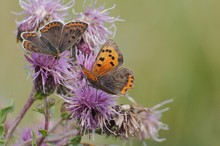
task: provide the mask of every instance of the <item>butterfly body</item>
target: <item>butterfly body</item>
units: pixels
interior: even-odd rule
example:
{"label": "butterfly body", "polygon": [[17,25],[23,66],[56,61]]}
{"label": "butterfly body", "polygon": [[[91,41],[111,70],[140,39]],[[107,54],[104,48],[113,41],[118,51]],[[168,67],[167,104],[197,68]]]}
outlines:
{"label": "butterfly body", "polygon": [[88,24],[83,22],[71,22],[64,24],[62,22],[58,21],[52,21],[44,26],[44,27],[40,29],[40,33],[34,32],[24,32],[20,35],[23,39],[23,47],[28,51],[35,53],[37,53],[59,57],[59,54],[72,47],[74,44],[82,35],[86,30],[88,26]]}
{"label": "butterfly body", "polygon": [[82,69],[84,73],[91,85],[98,89],[100,89],[110,94],[119,95],[125,95],[127,91],[133,87],[134,80],[134,76],[132,71],[129,69],[120,66],[123,64],[123,57],[117,46],[112,40],[108,40],[103,46],[100,51],[96,58],[95,62],[93,65],[91,70],[86,69],[83,65]]}

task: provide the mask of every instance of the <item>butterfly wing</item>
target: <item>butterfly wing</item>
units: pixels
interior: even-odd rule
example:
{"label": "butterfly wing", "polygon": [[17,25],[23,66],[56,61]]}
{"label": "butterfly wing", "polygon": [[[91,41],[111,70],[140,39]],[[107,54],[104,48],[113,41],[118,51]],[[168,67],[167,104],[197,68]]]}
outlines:
{"label": "butterfly wing", "polygon": [[99,80],[92,72],[88,70],[83,66],[81,66],[83,72],[87,79],[91,85],[92,86],[95,88],[102,90],[110,94],[115,94],[115,93],[107,88],[101,84]]}
{"label": "butterfly wing", "polygon": [[99,53],[96,58],[96,60],[93,66],[92,71],[96,76],[103,76],[110,71],[115,69],[123,64],[123,57],[121,53],[118,48],[118,47],[114,41],[110,40],[108,40],[102,47]]}
{"label": "butterfly wing", "polygon": [[60,42],[59,47],[60,53],[61,53],[66,50],[73,46],[75,42],[79,39],[86,30],[88,26],[88,24],[83,22],[70,22],[66,24],[65,25],[63,29],[61,38],[59,44]]}
{"label": "butterfly wing", "polygon": [[40,47],[32,42],[25,40],[24,40],[22,44],[22,45],[26,50],[31,52],[34,53],[38,53],[42,54],[51,55],[51,52],[50,51],[45,49],[41,47]]}
{"label": "butterfly wing", "polygon": [[98,78],[100,82],[101,85],[108,89],[112,93],[108,92],[108,93],[112,94],[113,93],[118,95],[119,94],[125,95],[127,91],[133,87],[134,83],[134,77],[133,72],[129,69],[121,67],[117,69],[110,72],[105,76],[101,76]]}
{"label": "butterfly wing", "polygon": [[63,23],[59,21],[53,21],[47,24],[42,28],[40,29],[41,35],[41,37],[49,41],[52,46],[57,49],[58,49],[59,45],[59,42],[60,40],[63,27]]}
{"label": "butterfly wing", "polygon": [[44,39],[40,38],[36,32],[23,32],[21,35],[21,36],[23,39],[22,46],[28,51],[35,53],[37,53],[49,55],[54,55],[54,51],[53,53],[50,49],[49,50],[47,44],[45,42],[48,40],[42,40]]}
{"label": "butterfly wing", "polygon": [[98,82],[98,79],[91,71],[87,69],[82,65],[81,66],[82,70],[87,79],[91,82]]}

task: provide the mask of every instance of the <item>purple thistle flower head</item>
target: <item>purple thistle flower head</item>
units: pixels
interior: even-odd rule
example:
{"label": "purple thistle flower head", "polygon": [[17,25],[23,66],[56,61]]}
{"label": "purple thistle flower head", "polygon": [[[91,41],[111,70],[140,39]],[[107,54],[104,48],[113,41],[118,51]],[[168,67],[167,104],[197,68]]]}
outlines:
{"label": "purple thistle flower head", "polygon": [[21,131],[21,135],[22,141],[27,141],[33,138],[32,131],[36,132],[36,136],[40,136],[42,134],[39,133],[38,128],[33,129],[35,130],[29,128],[25,128]]}
{"label": "purple thistle flower head", "polygon": [[123,21],[118,17],[114,18],[116,17],[109,16],[109,10],[114,9],[115,5],[113,7],[106,9],[105,10],[104,5],[101,5],[97,8],[95,8],[96,2],[92,3],[91,4],[89,7],[85,8],[85,11],[82,13],[73,13],[77,15],[75,19],[80,21],[84,21],[88,23],[89,25],[87,31],[83,34],[83,38],[84,42],[88,44],[90,47],[94,49],[95,48],[99,45],[104,43],[110,37],[114,37],[114,36],[116,32],[116,27],[114,23],[117,21]]}
{"label": "purple thistle flower head", "polygon": [[65,6],[63,0],[19,0],[20,5],[23,10],[23,11],[19,13],[15,13],[18,15],[23,15],[24,17],[25,18],[21,21],[16,22],[18,26],[18,30],[17,37],[18,40],[21,40],[20,34],[23,32],[33,30],[37,30],[46,23],[52,20],[62,20],[66,18],[68,14],[68,9],[72,8],[74,6],[75,2],[75,0],[70,0]]}
{"label": "purple thistle flower head", "polygon": [[89,70],[91,70],[96,58],[97,54],[93,51],[89,54],[85,54],[81,51],[77,50],[79,51],[76,51],[76,59],[78,64],[82,65]]}
{"label": "purple thistle flower head", "polygon": [[[20,136],[16,142],[17,143],[13,144],[13,146],[17,146],[21,145],[21,143],[28,141],[33,139],[33,132],[35,133],[37,137],[41,136],[40,132],[38,130],[43,128],[38,128],[36,127],[32,129],[30,128],[25,128],[20,131],[19,136]],[[43,143],[42,146],[47,146],[47,144],[45,143]]]}
{"label": "purple thistle flower head", "polygon": [[77,120],[78,124],[80,127],[82,132],[88,132],[92,131],[94,133],[97,128],[99,128],[103,129],[106,124],[106,121],[109,121],[112,113],[112,108],[115,104],[115,101],[114,96],[112,96],[100,90],[98,90],[92,87],[87,85],[82,88],[75,91],[74,92],[74,97],[65,99],[68,104],[67,107],[70,113],[72,118]]}
{"label": "purple thistle flower head", "polygon": [[74,72],[72,72],[72,66],[71,59],[69,59],[70,53],[69,51],[66,51],[61,54],[59,59],[57,59],[53,56],[44,55],[44,54],[31,53],[31,55],[29,56],[25,55],[27,61],[31,64],[31,68],[33,73],[33,78],[35,86],[35,88],[37,92],[45,95],[49,95],[53,93],[55,89],[57,84],[65,84],[65,80],[69,79],[74,77]]}
{"label": "purple thistle flower head", "polygon": [[[77,45],[77,49],[81,51],[85,54],[89,54],[92,53],[92,50],[88,43],[86,43],[83,41],[82,41],[78,44]],[[83,39],[82,38],[82,40],[83,40]]]}

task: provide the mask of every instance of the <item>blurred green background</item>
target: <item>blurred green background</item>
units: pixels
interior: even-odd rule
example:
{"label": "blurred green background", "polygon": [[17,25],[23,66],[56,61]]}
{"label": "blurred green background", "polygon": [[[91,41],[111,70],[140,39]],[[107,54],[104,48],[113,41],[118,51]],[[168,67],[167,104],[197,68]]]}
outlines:
{"label": "blurred green background", "polygon": [[[114,3],[118,6],[110,12],[112,16],[119,16],[127,21],[116,23],[117,29],[115,40],[123,53],[125,60],[125,66],[130,68],[134,71],[136,79],[135,87],[129,94],[144,106],[152,106],[165,100],[172,98],[174,102],[168,105],[170,110],[164,113],[162,121],[168,124],[171,130],[166,131],[159,131],[160,137],[164,137],[168,139],[160,144],[148,139],[148,146],[220,146],[220,42],[220,8],[220,1],[216,0],[141,0],[131,1],[105,0],[99,0],[98,3],[106,3],[106,7],[111,7]],[[12,11],[17,12],[21,11],[18,1],[13,0],[9,1],[0,1],[0,34],[1,38],[0,49],[0,104],[9,104],[12,100],[16,103],[16,107],[13,113],[14,116],[18,114],[29,95],[32,86],[31,79],[27,79],[28,73],[24,66],[27,64],[23,56],[21,45],[16,43],[16,26],[15,22],[16,16],[11,13]],[[30,124],[30,119],[34,122],[39,121],[39,114],[29,110],[29,112],[18,128],[22,128],[25,124]],[[96,139],[96,143],[101,144],[123,144],[118,140],[114,140],[111,138],[100,137]],[[82,2],[78,0],[75,5],[76,10],[81,10],[81,6]],[[142,145],[136,141],[132,144],[136,146]],[[128,102],[125,99],[120,102]]]}

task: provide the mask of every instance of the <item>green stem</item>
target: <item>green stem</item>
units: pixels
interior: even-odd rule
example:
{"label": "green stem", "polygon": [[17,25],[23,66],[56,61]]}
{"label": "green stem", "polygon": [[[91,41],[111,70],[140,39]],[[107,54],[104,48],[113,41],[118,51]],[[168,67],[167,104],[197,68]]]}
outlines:
{"label": "green stem", "polygon": [[[49,110],[48,99],[46,96],[44,100],[45,102],[44,101],[45,105],[45,123],[44,130],[47,131],[48,131],[49,125],[49,116],[50,118]],[[43,142],[45,140],[45,136],[42,136],[39,141],[37,145],[40,146]]]}

